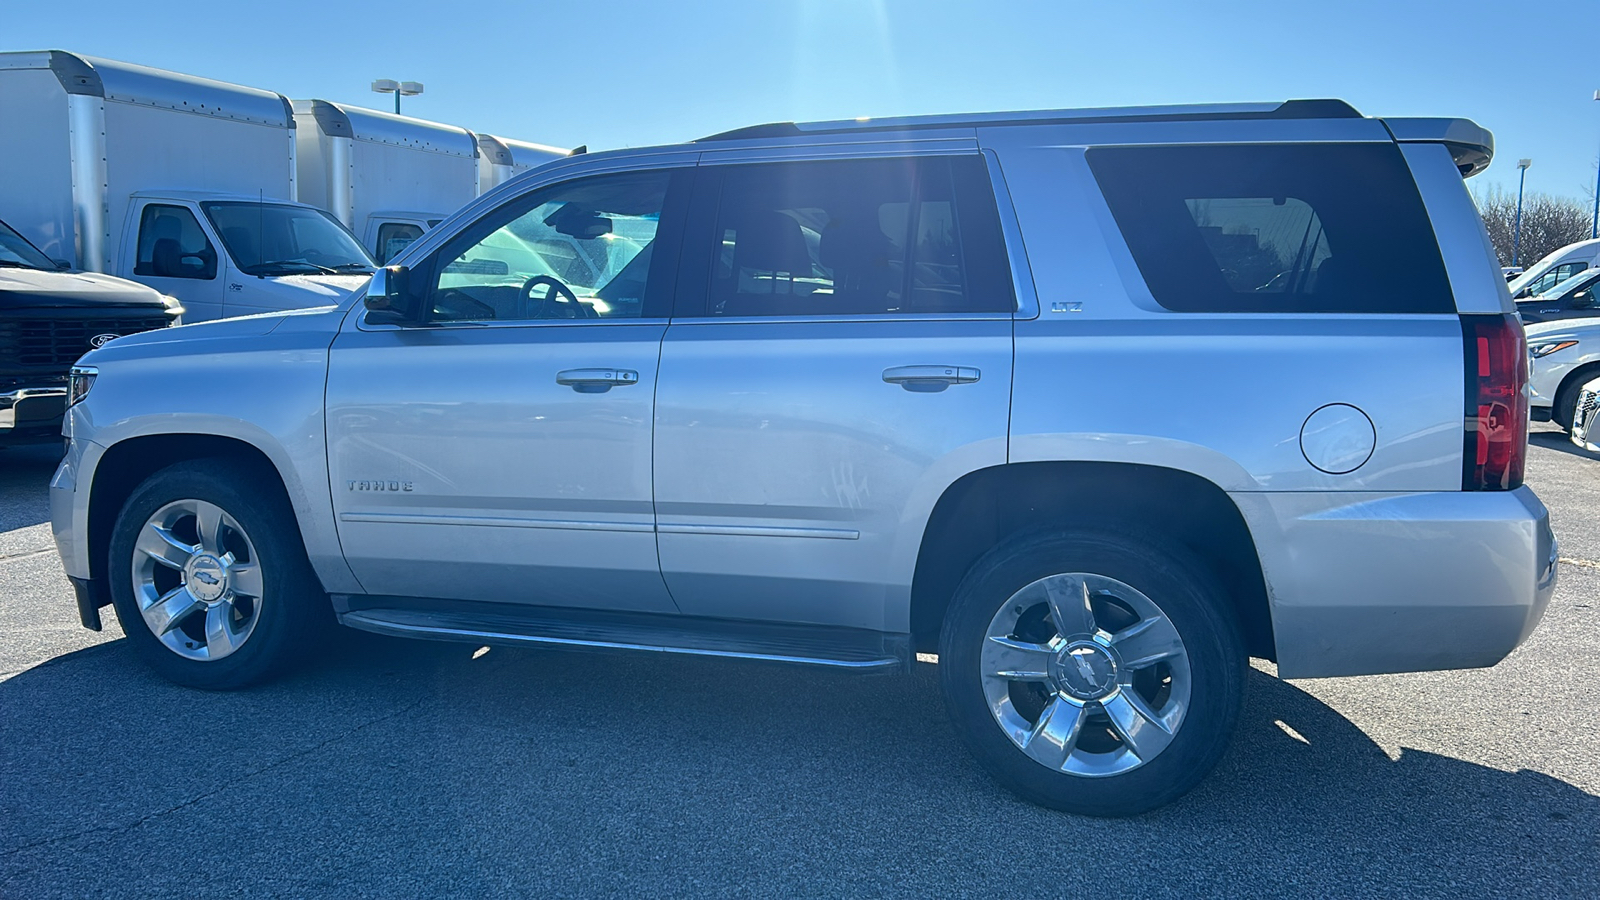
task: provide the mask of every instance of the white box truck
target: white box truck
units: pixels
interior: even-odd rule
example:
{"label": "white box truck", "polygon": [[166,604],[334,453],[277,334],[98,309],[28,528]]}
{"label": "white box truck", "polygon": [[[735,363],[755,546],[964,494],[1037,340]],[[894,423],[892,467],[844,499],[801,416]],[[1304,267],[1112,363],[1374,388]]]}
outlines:
{"label": "white box truck", "polygon": [[478,139],[468,129],[319,99],[292,101],[297,127],[297,175],[300,200],[328,209],[356,235],[381,263],[438,222],[479,195]]}
{"label": "white box truck", "polygon": [[479,154],[479,167],[478,193],[482,194],[524,172],[553,160],[568,156],[571,150],[481,133],[476,135]]}
{"label": "white box truck", "polygon": [[325,212],[296,202],[295,123],[289,101],[280,94],[131,64],[56,51],[0,52],[0,216],[48,255],[78,269],[130,278],[181,300],[187,321],[333,303],[361,286],[374,262],[342,225]]}

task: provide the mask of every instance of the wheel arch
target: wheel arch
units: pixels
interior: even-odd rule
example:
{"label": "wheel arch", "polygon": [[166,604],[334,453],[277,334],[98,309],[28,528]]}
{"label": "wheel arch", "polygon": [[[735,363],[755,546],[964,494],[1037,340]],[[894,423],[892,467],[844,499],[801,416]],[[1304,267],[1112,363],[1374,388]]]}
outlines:
{"label": "wheel arch", "polygon": [[[1552,396],[1552,419],[1555,419],[1560,403],[1567,395],[1568,391],[1576,392],[1583,384],[1592,379],[1600,376],[1600,358],[1576,366],[1563,377]],[[1563,427],[1570,428],[1571,424],[1569,420]]]}
{"label": "wheel arch", "polygon": [[1094,461],[1040,461],[1007,464],[973,471],[951,484],[939,498],[924,529],[911,590],[910,623],[917,650],[932,653],[953,592],[972,564],[991,548],[1015,534],[1043,527],[1118,526],[1176,540],[1207,562],[1228,593],[1249,655],[1269,659],[1276,657],[1268,595],[1254,539],[1237,505],[1217,483],[1185,470],[1142,464]]}
{"label": "wheel arch", "polygon": [[280,491],[296,518],[303,542],[306,538],[307,496],[303,490],[294,490],[280,465],[261,447],[239,437],[213,433],[171,432],[132,436],[105,447],[94,467],[89,486],[87,516],[87,555],[94,602],[101,607],[110,603],[107,575],[107,559],[115,520],[132,493],[153,474],[178,462],[208,459],[225,459],[247,467],[260,476],[262,482]]}

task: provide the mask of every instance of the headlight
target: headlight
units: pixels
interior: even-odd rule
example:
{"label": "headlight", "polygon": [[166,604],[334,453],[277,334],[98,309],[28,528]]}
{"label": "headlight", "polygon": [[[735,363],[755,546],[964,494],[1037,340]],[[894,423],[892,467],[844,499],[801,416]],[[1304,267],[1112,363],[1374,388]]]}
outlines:
{"label": "headlight", "polygon": [[166,313],[172,318],[171,325],[182,325],[182,315],[186,310],[178,299],[169,295],[162,294],[161,298],[164,305]]}
{"label": "headlight", "polygon": [[1529,345],[1530,356],[1536,359],[1577,345],[1580,341],[1574,340],[1561,340]]}
{"label": "headlight", "polygon": [[96,379],[98,372],[97,368],[92,366],[73,366],[69,372],[69,390],[68,407],[75,405],[84,399],[90,391]]}

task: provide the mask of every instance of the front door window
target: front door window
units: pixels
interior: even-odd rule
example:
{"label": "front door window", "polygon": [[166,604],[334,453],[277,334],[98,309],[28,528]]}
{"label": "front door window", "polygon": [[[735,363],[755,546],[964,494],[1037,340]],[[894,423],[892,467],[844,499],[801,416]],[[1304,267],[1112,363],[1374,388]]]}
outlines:
{"label": "front door window", "polygon": [[652,251],[671,175],[663,170],[594,177],[556,186],[507,206],[445,248],[435,275],[432,308],[432,321],[641,318],[651,267]]}
{"label": "front door window", "polygon": [[186,207],[151,203],[145,207],[141,216],[134,274],[143,276],[205,280],[215,279],[217,272],[217,252],[192,212]]}

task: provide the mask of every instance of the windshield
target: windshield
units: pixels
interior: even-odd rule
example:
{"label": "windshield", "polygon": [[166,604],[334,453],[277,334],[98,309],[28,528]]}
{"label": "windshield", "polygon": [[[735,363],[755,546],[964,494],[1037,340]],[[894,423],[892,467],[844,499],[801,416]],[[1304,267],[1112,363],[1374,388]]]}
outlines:
{"label": "windshield", "polygon": [[1572,291],[1600,277],[1600,271],[1587,270],[1567,278],[1529,299],[1552,299],[1561,297]]}
{"label": "windshield", "polygon": [[306,207],[244,202],[209,202],[201,205],[241,272],[252,275],[321,274],[366,274],[376,267],[369,254],[345,228],[324,211]]}
{"label": "windshield", "polygon": [[52,261],[25,239],[3,222],[0,222],[0,267],[27,268],[46,270],[54,270],[56,267]]}

